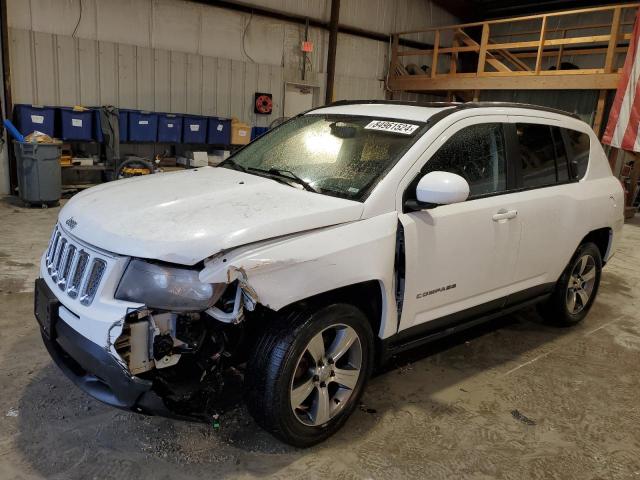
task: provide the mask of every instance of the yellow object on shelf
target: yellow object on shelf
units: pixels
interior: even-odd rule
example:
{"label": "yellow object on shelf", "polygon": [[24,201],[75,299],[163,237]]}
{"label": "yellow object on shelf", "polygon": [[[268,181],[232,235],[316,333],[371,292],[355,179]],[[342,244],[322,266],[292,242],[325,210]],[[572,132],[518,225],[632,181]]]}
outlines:
{"label": "yellow object on shelf", "polygon": [[231,124],[231,144],[236,145],[244,145],[250,143],[251,132],[251,128],[248,124],[241,122],[237,119],[233,117]]}

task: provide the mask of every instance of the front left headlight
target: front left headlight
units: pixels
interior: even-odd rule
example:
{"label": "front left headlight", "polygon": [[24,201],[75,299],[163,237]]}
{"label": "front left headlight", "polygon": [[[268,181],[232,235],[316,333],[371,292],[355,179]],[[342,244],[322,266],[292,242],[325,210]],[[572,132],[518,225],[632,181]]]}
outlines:
{"label": "front left headlight", "polygon": [[148,307],[163,310],[179,311],[184,312],[205,310],[214,305],[225,290],[227,284],[213,284],[200,282],[197,270],[169,266],[151,263],[134,258],[128,265],[115,294],[116,299],[145,304]]}

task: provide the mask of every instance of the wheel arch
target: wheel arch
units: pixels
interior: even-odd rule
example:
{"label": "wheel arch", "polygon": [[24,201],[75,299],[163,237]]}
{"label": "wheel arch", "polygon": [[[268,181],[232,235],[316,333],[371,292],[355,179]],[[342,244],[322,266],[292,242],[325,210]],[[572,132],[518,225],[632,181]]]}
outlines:
{"label": "wheel arch", "polygon": [[383,322],[385,303],[385,296],[383,283],[377,280],[369,280],[341,287],[314,295],[307,298],[296,301],[279,309],[278,313],[284,312],[301,307],[307,307],[316,308],[336,303],[345,303],[350,304],[358,308],[365,314],[371,325],[374,335],[378,336],[380,335]]}
{"label": "wheel arch", "polygon": [[601,256],[603,265],[605,264],[609,257],[613,240],[613,229],[609,227],[605,227],[597,229],[591,231],[581,240],[580,245],[591,242],[597,246]]}

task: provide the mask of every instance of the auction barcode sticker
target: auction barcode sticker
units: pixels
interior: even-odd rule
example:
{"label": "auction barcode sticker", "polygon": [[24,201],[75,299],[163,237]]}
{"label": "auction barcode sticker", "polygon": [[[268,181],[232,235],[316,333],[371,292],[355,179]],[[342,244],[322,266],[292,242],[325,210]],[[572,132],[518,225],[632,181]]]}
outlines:
{"label": "auction barcode sticker", "polygon": [[415,130],[419,128],[419,125],[386,121],[380,120],[374,120],[364,127],[368,129],[383,131],[408,135],[412,134]]}

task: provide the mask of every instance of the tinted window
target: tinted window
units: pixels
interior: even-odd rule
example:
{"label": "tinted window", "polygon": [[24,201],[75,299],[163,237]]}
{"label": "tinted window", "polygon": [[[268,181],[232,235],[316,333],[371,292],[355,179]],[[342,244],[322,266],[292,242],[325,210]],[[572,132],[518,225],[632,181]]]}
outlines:
{"label": "tinted window", "polygon": [[550,126],[539,124],[524,124],[518,123],[516,126],[519,145],[523,182],[523,187],[528,188],[537,187],[555,184],[556,178],[555,149]]}
{"label": "tinted window", "polygon": [[590,139],[589,135],[584,133],[573,130],[565,129],[567,136],[571,159],[577,167],[576,178],[581,179],[585,174],[587,169],[590,149]]}
{"label": "tinted window", "polygon": [[436,152],[426,164],[423,170],[423,174],[433,171],[445,171],[455,173],[466,179],[470,187],[470,197],[502,191],[506,189],[505,158],[505,143],[502,125],[498,123],[489,123],[467,127],[457,132]]}
{"label": "tinted window", "polygon": [[552,132],[554,144],[557,163],[557,176],[558,182],[565,182],[569,180],[569,171],[567,154],[561,130],[559,127],[552,127]]}

